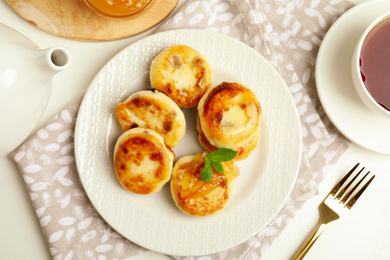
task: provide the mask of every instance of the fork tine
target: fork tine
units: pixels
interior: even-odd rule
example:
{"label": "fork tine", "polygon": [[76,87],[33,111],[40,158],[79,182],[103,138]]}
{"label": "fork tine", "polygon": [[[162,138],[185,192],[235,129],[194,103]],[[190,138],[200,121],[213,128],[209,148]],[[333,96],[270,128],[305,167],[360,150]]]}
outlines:
{"label": "fork tine", "polygon": [[345,182],[351,175],[354,171],[359,165],[361,163],[357,163],[342,179],[342,180],[338,181],[340,182],[336,184],[330,193],[330,194],[334,196],[339,190]]}
{"label": "fork tine", "polygon": [[349,209],[353,208],[352,207],[362,194],[372,181],[374,179],[375,175],[373,175],[367,182],[350,200],[345,206],[346,207]]}
{"label": "fork tine", "polygon": [[[341,203],[345,203],[352,194],[363,181],[370,172],[369,170],[359,181],[348,193],[348,194],[343,197],[340,202]],[[355,176],[356,177],[352,179],[348,186],[348,187],[345,188],[345,190],[349,187],[361,172],[361,171]]]}
{"label": "fork tine", "polygon": [[[362,172],[365,168],[364,166],[349,182],[343,189],[343,190],[340,191],[336,198],[337,199],[339,200],[353,183]],[[360,182],[367,176],[364,176],[360,181],[358,184],[362,183]],[[354,186],[356,187],[352,190],[356,189],[357,186]],[[350,195],[352,193],[349,193],[349,197]]]}

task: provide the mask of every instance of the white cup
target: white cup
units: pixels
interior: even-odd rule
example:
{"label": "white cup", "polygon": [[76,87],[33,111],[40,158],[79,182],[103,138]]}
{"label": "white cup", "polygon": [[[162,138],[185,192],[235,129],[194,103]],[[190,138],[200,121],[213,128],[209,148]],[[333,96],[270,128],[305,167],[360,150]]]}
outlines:
{"label": "white cup", "polygon": [[390,12],[386,12],[386,13],[382,15],[373,21],[366,29],[360,38],[355,48],[353,57],[352,62],[352,77],[354,86],[357,92],[364,103],[368,107],[372,110],[389,118],[390,120],[390,111],[385,108],[378,103],[372,96],[368,90],[362,78],[360,66],[360,60],[362,48],[365,40],[368,35],[375,26],[387,19],[390,19]]}

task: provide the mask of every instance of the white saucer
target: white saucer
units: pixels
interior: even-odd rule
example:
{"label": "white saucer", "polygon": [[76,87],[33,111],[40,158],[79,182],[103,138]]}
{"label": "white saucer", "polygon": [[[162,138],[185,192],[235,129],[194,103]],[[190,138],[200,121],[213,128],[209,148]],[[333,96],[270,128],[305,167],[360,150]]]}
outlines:
{"label": "white saucer", "polygon": [[315,74],[318,94],[323,107],[332,122],[343,135],[353,142],[371,150],[382,153],[390,154],[390,120],[366,107],[354,88],[351,76],[351,65],[353,52],[356,44],[360,36],[368,25],[376,18],[390,9],[390,0],[380,0],[378,1],[371,1],[360,4],[350,9],[337,20],[328,31],[321,45],[317,58]]}

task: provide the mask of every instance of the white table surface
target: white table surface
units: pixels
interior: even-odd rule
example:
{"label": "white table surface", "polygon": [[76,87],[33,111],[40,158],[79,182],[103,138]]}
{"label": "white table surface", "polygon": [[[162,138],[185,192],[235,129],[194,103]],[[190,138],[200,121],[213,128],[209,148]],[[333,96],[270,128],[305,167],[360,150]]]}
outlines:
{"label": "white table surface", "polygon": [[[320,194],[308,200],[287,227],[267,251],[262,259],[270,260],[279,259],[290,259],[316,225],[319,219],[318,205],[341,176],[354,164],[359,161],[377,175],[369,191],[362,197],[342,223],[329,227],[312,248],[305,259],[365,259],[390,259],[390,156],[376,153],[352,144],[348,150],[340,159],[320,186]],[[37,128],[43,125],[75,97],[88,87],[95,75],[106,62],[119,51],[133,42],[151,33],[152,31],[130,38],[109,42],[86,42],[69,40],[50,35],[36,28],[18,16],[7,4],[4,0],[0,0],[0,21],[24,34],[42,48],[57,46],[65,47],[70,53],[72,60],[71,66],[66,70],[56,75],[53,82],[53,90],[48,107]],[[0,259],[52,259],[46,243],[45,239],[27,193],[23,179],[12,161],[5,156],[0,158]],[[155,253],[148,253],[130,259],[141,259],[162,260],[171,258]],[[177,8],[184,4],[188,0],[180,0]],[[354,3],[360,3],[367,0],[353,0]]]}

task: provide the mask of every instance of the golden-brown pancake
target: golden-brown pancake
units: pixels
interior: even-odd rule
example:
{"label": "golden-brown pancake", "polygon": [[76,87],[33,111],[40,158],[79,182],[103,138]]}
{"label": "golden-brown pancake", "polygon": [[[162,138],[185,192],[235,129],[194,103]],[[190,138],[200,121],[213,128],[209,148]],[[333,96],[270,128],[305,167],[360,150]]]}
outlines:
{"label": "golden-brown pancake", "polygon": [[219,148],[229,148],[237,151],[251,141],[258,132],[260,127],[261,111],[261,107],[257,98],[253,91],[240,84],[236,83],[223,82],[223,83],[210,88],[201,99],[198,106],[199,125],[204,135],[212,146]]}
{"label": "golden-brown pancake", "polygon": [[237,83],[224,82],[209,89],[199,102],[198,109],[199,125],[204,135],[210,144],[218,148],[229,148],[237,151],[251,141],[260,130],[261,107],[257,98],[253,91],[246,87]]}
{"label": "golden-brown pancake", "polygon": [[163,93],[158,91],[146,90],[142,90],[133,94],[122,103],[118,104],[116,108],[116,115],[122,127],[125,131],[135,127],[143,127],[151,129],[162,135],[167,145],[172,148],[177,145],[184,136],[185,135],[186,123],[184,115],[182,111],[175,102]]}
{"label": "golden-brown pancake", "polygon": [[196,50],[191,47],[184,45],[176,45],[167,48],[157,55],[152,62],[150,70],[150,79],[152,87],[165,93],[177,103],[180,107],[187,108],[196,106],[203,95],[211,85],[212,81],[212,73],[211,68],[206,58]]}
{"label": "golden-brown pancake", "polygon": [[[249,141],[242,146],[237,149],[236,148],[237,154],[233,160],[236,161],[242,160],[248,157],[258,145],[260,138],[261,132],[260,127],[258,127],[255,133]],[[199,119],[199,117],[197,121],[198,139],[201,145],[206,151],[211,152],[218,150],[218,148],[212,145],[211,144],[206,137],[203,132],[200,125]]]}
{"label": "golden-brown pancake", "polygon": [[230,200],[232,191],[233,179],[239,175],[239,169],[232,161],[226,162],[222,162],[224,169],[224,173],[218,173],[213,168],[213,176],[210,182],[204,182],[199,179],[204,166],[204,158],[207,154],[207,151],[194,156],[185,156],[181,158],[176,162],[173,170],[170,184],[172,196],[178,208],[184,213],[193,216],[197,216],[201,217],[214,214],[220,211],[226,207]]}
{"label": "golden-brown pancake", "polygon": [[114,155],[114,159],[115,171],[121,184],[125,189],[138,194],[150,194],[158,191],[162,188],[164,184],[168,182],[171,176],[175,156],[172,150],[166,146],[161,135],[150,129],[137,127],[129,130],[124,133],[119,137],[115,146]]}

